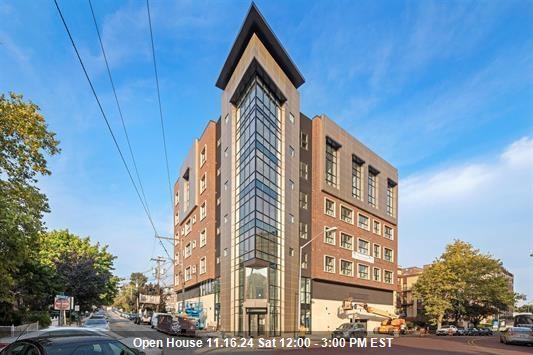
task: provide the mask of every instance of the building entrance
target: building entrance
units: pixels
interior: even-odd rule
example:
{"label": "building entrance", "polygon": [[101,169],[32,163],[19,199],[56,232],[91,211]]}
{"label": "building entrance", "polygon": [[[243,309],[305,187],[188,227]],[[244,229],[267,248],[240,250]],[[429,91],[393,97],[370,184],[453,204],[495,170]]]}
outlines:
{"label": "building entrance", "polygon": [[253,310],[252,312],[247,312],[248,324],[248,336],[252,337],[257,336],[262,336],[266,335],[266,319],[267,313],[264,311]]}

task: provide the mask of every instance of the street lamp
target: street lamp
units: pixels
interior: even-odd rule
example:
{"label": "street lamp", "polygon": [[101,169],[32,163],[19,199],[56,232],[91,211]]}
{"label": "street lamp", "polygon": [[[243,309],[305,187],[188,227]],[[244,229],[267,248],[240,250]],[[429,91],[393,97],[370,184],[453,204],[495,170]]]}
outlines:
{"label": "street lamp", "polygon": [[[330,227],[332,228],[326,228],[321,232],[312,238],[301,246],[300,245],[299,256],[299,265],[298,269],[299,273],[298,278],[298,299],[297,310],[298,322],[297,320],[298,328],[301,324],[301,286],[302,256],[303,249],[312,242],[312,241],[321,236],[325,233],[329,232],[333,232],[337,230],[339,228],[335,227]],[[298,329],[295,330],[298,331]]]}

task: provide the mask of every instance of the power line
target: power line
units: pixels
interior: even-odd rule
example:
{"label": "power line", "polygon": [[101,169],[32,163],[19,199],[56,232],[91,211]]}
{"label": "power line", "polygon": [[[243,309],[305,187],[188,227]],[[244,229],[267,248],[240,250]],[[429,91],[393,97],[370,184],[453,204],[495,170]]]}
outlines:
{"label": "power line", "polygon": [[130,180],[140,201],[152,227],[156,236],[158,235],[156,228],[146,206],[143,201],[139,191],[132,176],[131,172],[126,162],[123,154],[120,148],[100,101],[90,78],[69,29],[62,12],[57,1],[58,0],[54,0],[55,5],[57,9],[72,46],[75,52],[86,78],[90,86],[93,95],[97,103],[102,116],[105,122],[109,132],[113,140],[115,146],[120,156],[122,162],[128,174]]}
{"label": "power line", "polygon": [[94,24],[102,52],[103,56],[105,62],[108,75],[111,85],[114,96],[118,111],[129,150],[133,164],[135,173],[137,178],[142,196],[148,212],[151,215],[147,198],[146,197],[141,179],[138,170],[136,161],[130,141],[123,116],[122,110],[118,98],[109,65],[105,49],[104,48],[102,40],[95,15],[91,0],[88,0]]}
{"label": "power line", "polygon": [[160,89],[158,75],[154,44],[153,35],[151,16],[150,9],[149,0],[146,0],[147,10],[149,25],[151,45],[152,50],[153,64],[156,83],[158,102],[159,107],[160,121],[162,133],[163,142],[166,167],[167,176],[170,200],[170,205],[172,209],[173,203],[173,196],[169,168],[167,149],[166,141],[164,124],[160,93]]}

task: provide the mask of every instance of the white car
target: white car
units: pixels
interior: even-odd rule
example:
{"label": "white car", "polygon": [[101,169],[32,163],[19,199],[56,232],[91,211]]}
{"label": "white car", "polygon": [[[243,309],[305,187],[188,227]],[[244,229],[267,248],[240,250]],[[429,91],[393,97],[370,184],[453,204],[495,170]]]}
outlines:
{"label": "white car", "polygon": [[453,325],[450,325],[446,326],[442,326],[436,331],[436,335],[440,336],[443,335],[452,335],[456,333],[458,329],[457,328],[457,327]]}
{"label": "white car", "polygon": [[105,318],[88,318],[83,325],[83,328],[96,329],[94,330],[104,331],[108,331],[109,329],[109,324]]}
{"label": "white car", "polygon": [[500,342],[506,344],[518,344],[533,345],[533,334],[531,329],[527,327],[511,327],[500,333]]}

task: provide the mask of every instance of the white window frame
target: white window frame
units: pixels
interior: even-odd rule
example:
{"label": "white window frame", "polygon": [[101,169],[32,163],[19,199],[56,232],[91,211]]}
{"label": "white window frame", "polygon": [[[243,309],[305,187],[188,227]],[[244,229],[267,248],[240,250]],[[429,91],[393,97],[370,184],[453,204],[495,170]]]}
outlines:
{"label": "white window frame", "polygon": [[[301,221],[299,223],[299,235],[300,239],[308,240],[309,230],[309,226],[308,224]],[[305,226],[305,238],[303,237],[302,236],[302,226]]]}
{"label": "white window frame", "polygon": [[308,180],[308,164],[302,161],[300,161],[300,171],[299,169],[300,178],[305,179],[303,180]]}
{"label": "white window frame", "polygon": [[[340,258],[339,261],[339,274],[343,276],[346,276],[353,277],[354,271],[354,262],[349,260]],[[351,269],[351,273],[350,274],[346,274],[342,272],[342,261],[350,263],[352,265]]]}
{"label": "white window frame", "polygon": [[[308,210],[309,203],[308,202],[308,194],[302,191],[299,192],[300,196],[299,203],[300,204],[300,208],[307,210]],[[302,196],[304,200],[302,204]]]}
{"label": "white window frame", "polygon": [[[336,202],[330,198],[324,197],[324,214],[326,214],[327,216],[334,217],[335,219],[336,215]],[[333,214],[328,213],[327,210],[327,201],[333,202]]]}
{"label": "white window frame", "polygon": [[[383,260],[389,262],[394,263],[394,250],[391,248],[384,247],[383,250]],[[391,252],[391,260],[387,260],[385,256],[385,251],[388,250]]]}
{"label": "white window frame", "polygon": [[[353,225],[354,224],[354,220],[355,214],[353,209],[349,207],[345,206],[347,205],[340,204],[340,218],[343,222],[348,223]],[[349,210],[351,213],[351,222],[344,219],[343,217],[342,210],[343,208]]]}
{"label": "white window frame", "polygon": [[[372,251],[373,255],[374,258],[378,258],[381,259],[382,257],[382,246],[380,244],[374,243],[372,247]],[[375,253],[375,247],[378,246],[379,248],[379,256],[376,256]]]}
{"label": "white window frame", "polygon": [[[344,232],[340,232],[339,246],[344,249],[350,250],[353,251],[354,249],[354,244],[355,246],[354,240],[355,240],[354,236]],[[343,235],[350,237],[352,241],[352,247],[350,248],[346,247],[342,245],[343,243]]]}
{"label": "white window frame", "polygon": [[[371,278],[370,271],[372,267],[366,264],[361,263],[357,263],[357,278],[365,280],[370,280]],[[366,266],[368,271],[367,270],[368,277],[366,278],[360,277],[359,268],[361,266]]]}
{"label": "white window frame", "polygon": [[[382,223],[379,221],[375,219],[373,219],[372,222],[372,231],[373,233],[381,236],[382,234]],[[379,227],[379,231],[377,233],[375,230],[375,226],[376,222]]]}
{"label": "white window frame", "polygon": [[[365,214],[359,213],[357,213],[357,226],[362,229],[365,230],[370,231],[371,226],[371,221],[370,217]],[[359,221],[359,217],[361,216],[366,217],[368,221],[367,226],[366,228],[361,226]]]}
{"label": "white window frame", "polygon": [[[207,271],[207,260],[205,256],[201,258],[199,262],[199,273],[200,275],[206,273]],[[203,264],[203,269],[202,266],[202,262]]]}
{"label": "white window frame", "polygon": [[200,220],[202,220],[206,218],[207,214],[207,205],[205,200],[200,207]]}
{"label": "white window frame", "polygon": [[204,173],[200,179],[200,194],[201,194],[206,190],[207,186],[207,173]]}
{"label": "white window frame", "polygon": [[[383,272],[382,278],[384,283],[393,285],[394,283],[394,273],[393,271],[384,269]],[[390,272],[391,274],[391,282],[387,282],[385,279],[385,274],[386,272]]]}
{"label": "white window frame", "polygon": [[204,145],[203,148],[200,153],[200,167],[202,167],[205,163],[207,159],[207,145]]}
{"label": "white window frame", "polygon": [[[324,226],[324,243],[330,245],[336,245],[336,235],[337,229],[332,230],[332,228],[330,227]],[[327,239],[328,231],[333,237],[333,243],[328,242]]]}
{"label": "white window frame", "polygon": [[204,228],[200,233],[199,242],[200,247],[204,247],[206,245],[207,241],[207,229]]}
{"label": "white window frame", "polygon": [[[393,227],[389,225],[385,224],[383,227],[383,237],[387,238],[385,239],[394,240],[395,238],[395,231]],[[392,233],[391,234],[391,238],[387,237],[385,232],[385,228],[390,228]]]}
{"label": "white window frame", "polygon": [[[356,251],[361,254],[371,256],[371,254],[373,251],[371,248],[371,242],[363,238],[357,238],[357,242]],[[366,242],[368,246],[368,251],[366,254],[360,251],[359,248],[359,242],[361,241]]]}
{"label": "white window frame", "polygon": [[[323,262],[323,271],[327,273],[330,273],[335,274],[336,272],[336,258],[332,256],[328,255],[324,255]],[[333,259],[333,271],[328,271],[326,268],[327,263],[326,262],[326,258],[330,258]]]}
{"label": "white window frame", "polygon": [[[377,267],[373,267],[372,270],[372,280],[376,282],[382,282],[382,271],[381,269]],[[377,281],[374,276],[375,276],[375,270],[379,270],[379,278]]]}
{"label": "white window frame", "polygon": [[[304,132],[300,132],[300,147],[305,150],[307,151],[309,148],[309,136],[308,134]],[[304,138],[305,136],[305,140]]]}

